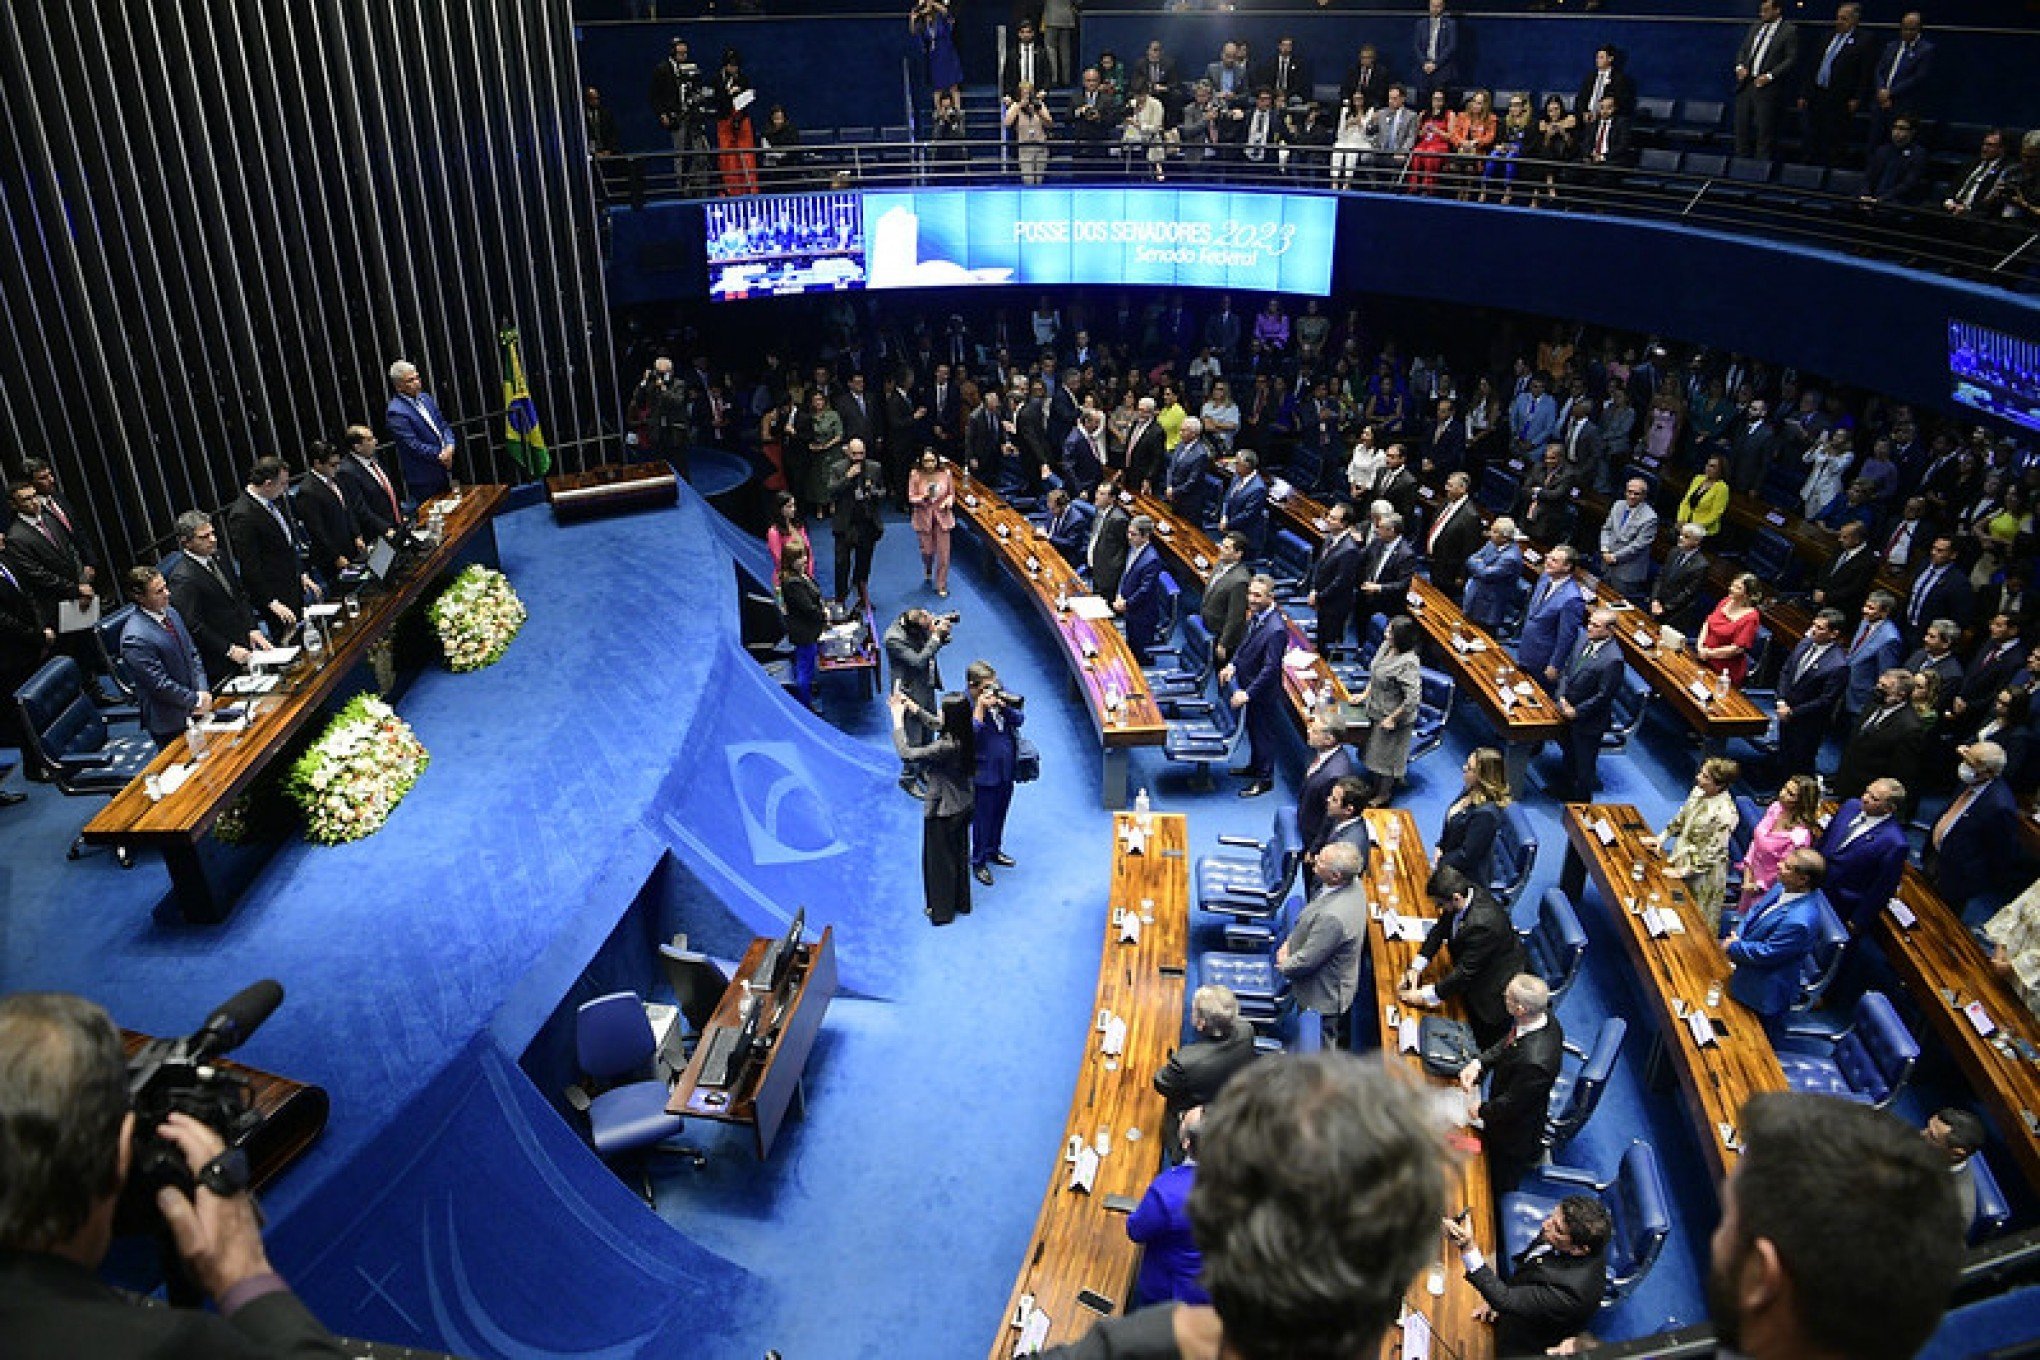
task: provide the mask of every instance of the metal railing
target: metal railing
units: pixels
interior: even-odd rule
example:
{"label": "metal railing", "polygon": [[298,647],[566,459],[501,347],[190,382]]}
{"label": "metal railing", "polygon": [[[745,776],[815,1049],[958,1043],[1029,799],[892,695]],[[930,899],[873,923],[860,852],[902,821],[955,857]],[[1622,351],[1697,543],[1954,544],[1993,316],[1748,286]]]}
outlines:
{"label": "metal railing", "polygon": [[[1131,141],[1116,137],[1093,141],[1052,140],[1042,182],[1066,187],[1073,184],[1250,187],[1276,191],[1418,196],[1524,211],[1601,215],[1654,220],[1894,262],[2019,291],[2040,289],[2040,251],[2032,229],[1819,191],[1721,176],[1510,157],[1468,158],[1417,153],[1353,152],[1327,147],[1271,147],[1257,160],[1237,145],[1213,148],[1166,139]],[[704,199],[740,192],[795,193],[821,189],[964,186],[1023,182],[1015,143],[999,140],[813,142],[782,150],[651,153],[633,156],[654,199]]]}

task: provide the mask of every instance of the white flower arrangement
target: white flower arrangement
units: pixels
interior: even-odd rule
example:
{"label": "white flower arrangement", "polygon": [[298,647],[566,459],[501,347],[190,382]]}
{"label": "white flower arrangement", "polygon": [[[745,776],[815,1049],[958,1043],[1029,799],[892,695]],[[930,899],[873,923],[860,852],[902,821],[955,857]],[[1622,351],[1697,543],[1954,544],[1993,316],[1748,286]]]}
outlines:
{"label": "white flower arrangement", "polygon": [[306,817],[306,839],[321,844],[339,844],[365,837],[380,829],[429,764],[429,756],[410,726],[388,704],[365,693],[352,699],[335,717],[323,735],[292,766],[284,788]]}
{"label": "white flower arrangement", "polygon": [[492,664],[502,656],[525,622],[528,613],[502,572],[474,564],[463,570],[431,606],[428,613],[451,670],[458,672],[474,671]]}

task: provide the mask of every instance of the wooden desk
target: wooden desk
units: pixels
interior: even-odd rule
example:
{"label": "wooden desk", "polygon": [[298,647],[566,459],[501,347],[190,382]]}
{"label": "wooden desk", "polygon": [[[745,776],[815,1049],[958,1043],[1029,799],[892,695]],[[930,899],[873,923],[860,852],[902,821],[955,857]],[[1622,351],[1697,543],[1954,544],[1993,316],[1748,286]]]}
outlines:
{"label": "wooden desk", "polygon": [[[271,846],[225,847],[208,837],[217,820],[307,725],[324,720],[331,700],[344,699],[362,686],[340,687],[366,663],[370,650],[389,636],[412,605],[443,584],[453,571],[471,561],[496,562],[496,547],[492,519],[508,495],[503,485],[467,486],[445,521],[443,537],[398,579],[360,590],[361,614],[353,621],[340,614],[329,620],[332,644],[318,663],[304,651],[271,693],[243,702],[254,717],[246,730],[211,736],[206,754],[179,789],[152,804],[145,790],[145,777],[191,759],[185,738],[179,737],[86,824],[81,837],[92,844],[116,844],[161,852],[172,878],[171,900],[189,922],[222,922]],[[432,502],[418,511],[421,523]]]}
{"label": "wooden desk", "polygon": [[629,510],[677,504],[677,477],[671,465],[661,460],[627,464],[602,464],[582,472],[556,475],[546,479],[547,497],[557,521],[563,523]]}
{"label": "wooden desk", "polygon": [[[221,1058],[213,1064],[247,1080],[251,1109],[262,1121],[236,1144],[249,1158],[252,1189],[261,1190],[271,1183],[319,1138],[328,1119],[330,1101],[324,1089]],[[153,1037],[123,1028],[122,1039],[126,1056],[131,1060]]]}
{"label": "wooden desk", "polygon": [[[989,1351],[992,1360],[1007,1360],[1020,1334],[1009,1325],[1023,1295],[1030,1295],[1051,1320],[1045,1346],[1074,1342],[1090,1329],[1097,1317],[1075,1301],[1079,1290],[1092,1289],[1123,1307],[1132,1290],[1140,1251],[1125,1235],[1126,1217],[1103,1207],[1106,1195],[1142,1196],[1163,1164],[1159,1136],[1166,1104],[1151,1084],[1154,1075],[1180,1040],[1183,1018],[1190,892],[1186,819],[1180,814],[1152,814],[1145,853],[1127,854],[1124,837],[1138,814],[1120,813],[1115,818],[1109,908],[1103,915],[1100,973],[1094,1006],[1082,1017],[1086,1045],[1063,1137],[1052,1151],[1050,1175],[1037,1222]],[[1066,1149],[1071,1138],[1092,1144],[1102,1129],[1111,1141],[1090,1194],[1070,1190]],[[1114,1060],[1101,1054],[1095,1016],[1106,1009],[1127,1023],[1124,1054]],[[1138,943],[1122,943],[1110,917],[1114,910],[1142,911],[1152,901],[1154,921],[1143,925]]]}
{"label": "wooden desk", "polygon": [[[1329,699],[1343,706],[1356,701],[1298,623],[1285,613],[1281,615],[1288,637],[1282,677],[1289,710],[1300,731],[1306,729],[1312,715]],[[1202,588],[1216,572],[1217,547],[1201,527],[1191,525],[1164,502],[1145,494],[1134,498],[1134,511],[1152,517],[1156,524],[1155,547],[1186,577]],[[1287,665],[1287,657],[1306,652],[1314,657],[1309,667]]]}
{"label": "wooden desk", "polygon": [[[1682,881],[1665,874],[1663,856],[1640,841],[1649,831],[1638,811],[1628,804],[1568,804],[1563,807],[1568,846],[1559,884],[1576,901],[1582,901],[1585,882],[1591,875],[1610,925],[1620,937],[1642,987],[1644,1012],[1654,1031],[1651,1071],[1668,1058],[1674,1068],[1700,1143],[1717,1183],[1730,1171],[1736,1154],[1723,1136],[1723,1126],[1739,1130],[1739,1113],[1748,1096],[1786,1087],[1785,1077],[1758,1016],[1726,995],[1731,968]],[[1676,911],[1686,931],[1657,940],[1625,904],[1633,898],[1646,907],[1655,893],[1661,907]],[[1700,1009],[1728,1026],[1730,1032],[1705,1049],[1698,1046],[1674,1007],[1675,1000]],[[1612,843],[1604,845],[1592,827],[1604,821],[1613,831]],[[1710,987],[1722,988],[1717,1006],[1710,1010],[1704,1004]]]}
{"label": "wooden desk", "polygon": [[[1364,813],[1376,851],[1364,888],[1376,908],[1390,903],[1401,917],[1431,913],[1426,887],[1432,869],[1414,815],[1402,809],[1378,809]],[[1495,1354],[1494,1328],[1473,1318],[1483,1301],[1465,1276],[1458,1251],[1439,1231],[1437,1238],[1445,1291],[1435,1298],[1428,1290],[1429,1271],[1420,1272],[1405,1292],[1406,1309],[1426,1316],[1434,1332],[1462,1360],[1485,1360]],[[1398,1007],[1396,986],[1420,950],[1417,942],[1387,940],[1378,918],[1369,924],[1368,939],[1377,1019],[1381,1020],[1386,1061],[1403,1069],[1412,1081],[1440,1090],[1455,1089],[1458,1083],[1426,1073],[1419,1055],[1396,1052],[1394,1028],[1385,1022],[1389,1007]],[[1447,1211],[1469,1208],[1475,1243],[1487,1258],[1498,1261],[1494,1199],[1483,1154],[1473,1138],[1457,1139],[1463,1155],[1447,1173]],[[1392,1331],[1379,1348],[1383,1360],[1393,1360],[1401,1354],[1400,1338]],[[1455,999],[1441,1007],[1442,1014],[1465,1020],[1464,1007]]]}
{"label": "wooden desk", "polygon": [[698,1085],[711,1037],[718,1028],[739,1026],[748,983],[756,977],[772,939],[764,936],[752,941],[669,1098],[666,1110],[679,1116],[753,1127],[759,1160],[766,1160],[791,1104],[797,1099],[806,1112],[800,1079],[837,985],[837,963],[831,927],[825,927],[819,941],[801,946],[794,963],[796,977],[790,991],[765,995],[758,1034],[771,1037],[771,1046],[762,1064],[754,1063],[734,1087],[722,1091]]}
{"label": "wooden desk", "polygon": [[[1589,611],[1604,607],[1618,613],[1615,637],[1629,663],[1655,693],[1715,749],[1730,737],[1757,737],[1768,731],[1771,717],[1739,689],[1731,688],[1725,696],[1716,696],[1714,673],[1703,666],[1691,649],[1672,650],[1660,645],[1660,626],[1646,610],[1638,609],[1604,580],[1596,579]],[[1523,554],[1525,572],[1534,582],[1544,562],[1544,552],[1526,543]],[[1700,684],[1707,697],[1703,699],[1692,687]]]}
{"label": "wooden desk", "polygon": [[1470,698],[1493,726],[1502,747],[1510,789],[1517,795],[1523,791],[1530,757],[1547,741],[1562,735],[1566,721],[1542,687],[1521,670],[1500,643],[1466,617],[1458,605],[1427,579],[1414,579],[1411,594],[1422,606],[1410,612],[1444,667],[1454,678],[1462,698]]}
{"label": "wooden desk", "polygon": [[865,629],[865,644],[857,653],[846,657],[831,657],[824,651],[818,659],[818,672],[825,674],[852,674],[858,677],[868,699],[876,696],[880,686],[880,658],[882,650],[882,637],[877,627],[874,610],[867,597],[862,616]]}
{"label": "wooden desk", "polygon": [[1139,746],[1163,746],[1166,739],[1166,722],[1148,687],[1141,668],[1117,627],[1102,621],[1093,623],[1059,607],[1059,602],[1091,594],[1091,588],[1048,542],[1046,534],[958,465],[950,464],[956,487],[955,513],[978,529],[992,554],[1013,574],[1041,617],[1055,633],[1071,672],[1073,684],[1089,712],[1102,749],[1102,800],[1109,809],[1125,806],[1129,749]]}
{"label": "wooden desk", "polygon": [[[1902,927],[1888,909],[1876,914],[1874,936],[1918,1008],[1960,1066],[1976,1096],[1990,1108],[1998,1129],[2030,1184],[2040,1191],[2040,1063],[2021,1059],[2015,1050],[1993,1042],[2000,1037],[2017,1038],[2040,1050],[2040,1025],[2011,985],[1988,966],[1988,956],[1977,939],[1913,866],[1906,867],[1897,896],[1916,917],[1913,926]],[[1980,1036],[1960,1008],[1979,1001],[1999,1031],[1989,1039]]]}

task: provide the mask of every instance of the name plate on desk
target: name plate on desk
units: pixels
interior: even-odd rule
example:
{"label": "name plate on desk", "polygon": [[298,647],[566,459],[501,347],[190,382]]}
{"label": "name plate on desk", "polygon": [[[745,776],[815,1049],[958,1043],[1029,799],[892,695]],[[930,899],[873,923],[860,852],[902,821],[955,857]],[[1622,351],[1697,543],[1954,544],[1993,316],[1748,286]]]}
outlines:
{"label": "name plate on desk", "polygon": [[1414,1054],[1419,1052],[1421,1047],[1421,1029],[1418,1017],[1406,1015],[1401,1017],[1396,1027],[1397,1051],[1404,1054]]}
{"label": "name plate on desk", "polygon": [[1207,558],[1201,552],[1193,554],[1192,561],[1196,568],[1200,571],[1208,570],[1211,564]]}
{"label": "name plate on desk", "polygon": [[1961,1008],[1963,1014],[1977,1034],[1981,1037],[1988,1037],[1998,1028],[1981,1001],[1974,1001]]}
{"label": "name plate on desk", "polygon": [[1774,510],[1765,512],[1763,517],[1765,522],[1775,527],[1784,527],[1787,522],[1786,516],[1781,512]]}
{"label": "name plate on desk", "polygon": [[1646,908],[1641,914],[1640,918],[1653,938],[1664,938],[1671,935],[1680,935],[1686,933],[1683,922],[1676,912],[1663,908]]}
{"label": "name plate on desk", "polygon": [[1701,704],[1711,704],[1716,697],[1711,687],[1697,678],[1689,682],[1687,688]]}
{"label": "name plate on desk", "polygon": [[301,649],[295,645],[287,647],[258,650],[251,653],[248,664],[252,666],[286,666],[295,661],[300,654]]}
{"label": "name plate on desk", "polygon": [[1170,537],[1174,531],[1173,524],[1165,520],[1157,520],[1154,526],[1156,532],[1165,538]]}
{"label": "name plate on desk", "polygon": [[1284,666],[1293,671],[1309,671],[1314,669],[1320,659],[1319,654],[1298,648],[1291,648],[1284,654]]}
{"label": "name plate on desk", "polygon": [[1089,1194],[1094,1187],[1102,1159],[1094,1148],[1086,1145],[1079,1150],[1068,1181],[1068,1189],[1080,1193]]}
{"label": "name plate on desk", "polygon": [[1103,621],[1113,618],[1113,612],[1109,602],[1096,595],[1077,595],[1068,600],[1070,610],[1080,618],[1092,621]]}
{"label": "name plate on desk", "polygon": [[1404,1312],[1401,1324],[1402,1331],[1400,1360],[1428,1360],[1432,1353],[1432,1327],[1424,1314],[1411,1310]]}
{"label": "name plate on desk", "polygon": [[1899,898],[1892,897],[1887,904],[1887,910],[1899,927],[1910,930],[1917,922],[1917,918],[1910,908]]}
{"label": "name plate on desk", "polygon": [[1616,837],[1615,829],[1606,818],[1599,818],[1591,826],[1596,837],[1604,847],[1609,847],[1614,844]]}
{"label": "name plate on desk", "polygon": [[1647,628],[1637,628],[1633,635],[1638,646],[1647,650],[1653,647],[1656,640],[1655,635]]}
{"label": "name plate on desk", "polygon": [[1685,1023],[1696,1045],[1701,1048],[1713,1047],[1717,1045],[1717,1036],[1712,1022],[1705,1012],[1695,1009],[1689,1009],[1685,1017]]}
{"label": "name plate on desk", "polygon": [[338,603],[314,603],[304,606],[304,615],[308,618],[329,618],[334,617],[341,613],[343,606]]}

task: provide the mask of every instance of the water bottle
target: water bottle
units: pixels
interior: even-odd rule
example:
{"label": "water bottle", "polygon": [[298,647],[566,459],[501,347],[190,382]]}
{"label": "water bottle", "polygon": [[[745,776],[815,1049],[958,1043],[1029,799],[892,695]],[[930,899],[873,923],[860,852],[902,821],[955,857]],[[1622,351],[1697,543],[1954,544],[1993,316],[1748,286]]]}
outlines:
{"label": "water bottle", "polygon": [[195,716],[188,716],[186,730],[187,744],[194,760],[203,759],[207,750],[207,740],[202,731]]}
{"label": "water bottle", "polygon": [[313,666],[320,664],[325,645],[320,621],[313,620],[308,622],[302,633],[304,649]]}
{"label": "water bottle", "polygon": [[1138,790],[1135,798],[1134,807],[1135,813],[1145,817],[1151,810],[1151,802],[1147,789],[1143,787]]}

